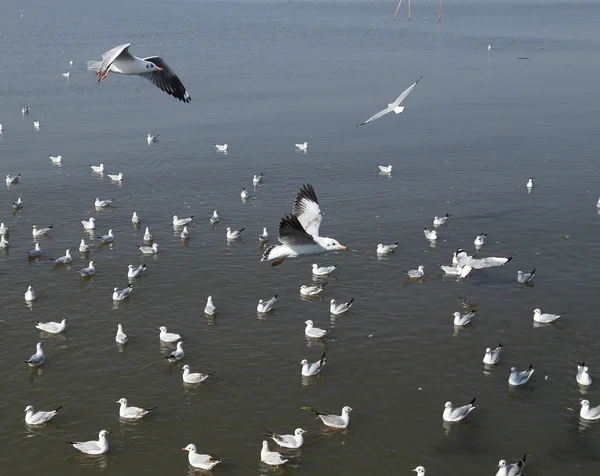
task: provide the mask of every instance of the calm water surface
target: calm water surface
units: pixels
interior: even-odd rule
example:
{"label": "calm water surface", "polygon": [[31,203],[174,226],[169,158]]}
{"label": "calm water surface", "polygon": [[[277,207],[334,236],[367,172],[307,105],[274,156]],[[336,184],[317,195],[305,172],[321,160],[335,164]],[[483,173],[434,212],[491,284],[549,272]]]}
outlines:
{"label": "calm water surface", "polygon": [[[407,474],[420,463],[432,474],[494,474],[498,459],[531,454],[526,475],[599,474],[600,426],[580,424],[576,410],[581,395],[575,382],[576,360],[588,361],[593,378],[600,377],[597,325],[598,214],[597,131],[599,118],[597,94],[600,7],[592,2],[447,2],[441,26],[435,21],[437,0],[413,2],[412,21],[407,23],[405,5],[395,23],[393,2],[208,2],[190,1],[20,2],[8,0],[1,14],[0,153],[3,174],[23,173],[22,184],[0,189],[0,218],[10,229],[10,252],[0,257],[2,341],[0,460],[3,474],[118,475],[185,475],[190,469],[180,448],[193,441],[201,451],[226,459],[213,474],[267,474],[259,459],[263,427],[287,433],[300,426],[309,431],[305,447],[280,474],[315,475]],[[352,248],[349,252],[289,261],[274,269],[261,262],[257,236],[266,225],[274,239],[280,215],[289,212],[297,190],[305,182],[313,183],[326,216],[321,231]],[[99,87],[84,62],[125,41],[138,56],[163,55],[181,78],[194,100],[188,105],[177,102],[144,80],[111,75]],[[482,231],[489,235],[481,256],[518,256],[505,267],[479,272],[461,282],[441,278],[437,264],[447,264],[458,246],[474,253],[473,238]],[[195,371],[217,371],[204,387],[183,388],[180,365],[166,365],[156,327],[163,325],[186,336],[186,361]],[[83,283],[75,269],[88,264],[76,251],[80,238],[90,238],[78,221],[91,215],[97,219],[97,236],[114,229],[115,246],[91,249],[98,275]],[[321,378],[305,382],[300,376],[300,359],[317,360],[325,344],[306,341],[302,330],[308,317],[321,327],[335,326],[328,343],[329,361]],[[72,269],[55,268],[49,260],[27,263],[31,225],[55,225],[51,237],[40,240],[46,259],[71,249],[75,258]],[[321,300],[300,300],[298,286],[312,282],[310,263],[339,264]],[[301,407],[308,405],[336,413],[346,404],[356,408],[348,431],[330,432]],[[355,128],[422,75],[422,81],[407,100],[405,114]],[[110,430],[111,452],[97,459],[79,455],[63,441],[92,439],[102,427]],[[467,423],[444,428],[441,417],[443,402],[465,403],[476,396],[480,406]],[[145,262],[149,267],[128,301],[113,307],[111,288],[127,286],[126,266]],[[131,425],[118,421],[116,400],[123,396],[136,406],[159,406],[147,421]],[[42,410],[64,405],[64,412],[45,428],[26,429],[22,412],[29,403]],[[454,331],[451,314],[460,309],[459,295],[479,304],[472,328]],[[507,384],[509,368],[539,365],[530,385],[511,391]],[[447,211],[453,214],[434,248],[423,238],[422,228]],[[39,335],[34,322],[67,317],[71,325],[67,336]],[[532,308],[567,313],[557,326],[533,328]],[[171,215],[194,215],[190,242],[184,245],[171,225]],[[158,257],[141,259],[137,249],[147,225],[161,247]],[[41,372],[31,374],[24,363],[39,341],[44,342],[48,361]],[[501,365],[486,373],[481,361],[486,347],[505,343]],[[352,311],[330,322],[328,300],[356,298]],[[276,311],[260,320],[255,313],[257,300],[279,294]],[[122,186],[90,172],[89,165],[103,162],[108,173],[124,172]],[[405,286],[403,270],[426,265],[424,282]],[[516,270],[538,269],[534,288],[515,284]],[[379,260],[374,253],[376,243],[401,242],[395,255]],[[125,352],[119,351],[113,339],[118,322],[131,337]],[[202,314],[207,295],[212,295],[221,313],[213,322]],[[226,244],[225,227],[247,227],[243,241]],[[22,297],[29,283],[37,289],[38,299],[30,310]],[[94,198],[116,198],[113,208],[96,212]],[[13,217],[10,204],[22,194],[25,209]],[[394,164],[391,177],[378,175],[377,163]],[[207,219],[218,208],[223,222],[213,230]],[[143,229],[135,230],[129,219],[134,210],[142,217]],[[252,190],[252,175],[264,172],[265,184]],[[587,394],[593,405],[600,403],[596,381]],[[50,164],[48,153],[65,156],[61,168]],[[147,147],[146,133],[160,133],[160,143]],[[307,154],[294,151],[294,142],[309,142]],[[216,153],[213,144],[228,142],[228,155]],[[524,184],[534,175],[536,188],[528,195]],[[244,204],[238,194],[243,186],[252,192]],[[22,118],[20,107],[31,105],[31,114]],[[61,77],[74,59],[70,80]]]}

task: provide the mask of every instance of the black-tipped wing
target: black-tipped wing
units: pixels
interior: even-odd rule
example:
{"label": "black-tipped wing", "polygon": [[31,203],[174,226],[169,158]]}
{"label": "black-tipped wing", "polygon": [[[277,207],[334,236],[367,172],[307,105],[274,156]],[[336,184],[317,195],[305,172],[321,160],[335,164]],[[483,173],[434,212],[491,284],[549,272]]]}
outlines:
{"label": "black-tipped wing", "polygon": [[313,237],[309,234],[307,232],[297,217],[293,215],[286,215],[281,220],[279,228],[279,238],[280,242],[288,246],[311,245],[315,244]]}
{"label": "black-tipped wing", "polygon": [[151,81],[160,89],[170,95],[184,102],[188,103],[192,100],[185,87],[179,78],[164,60],[161,56],[153,56],[142,59],[154,63],[157,67],[162,68],[162,71],[153,71],[155,72],[139,75]]}
{"label": "black-tipped wing", "polygon": [[313,187],[309,184],[304,184],[300,190],[294,202],[292,215],[297,217],[302,226],[307,233],[314,236],[319,236],[319,228],[322,220],[322,216],[317,197]]}

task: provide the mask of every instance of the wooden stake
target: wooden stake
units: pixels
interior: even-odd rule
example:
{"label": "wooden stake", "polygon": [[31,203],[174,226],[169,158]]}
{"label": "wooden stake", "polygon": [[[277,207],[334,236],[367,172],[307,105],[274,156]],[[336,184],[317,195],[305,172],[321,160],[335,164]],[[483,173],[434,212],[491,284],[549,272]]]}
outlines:
{"label": "wooden stake", "polygon": [[399,0],[399,2],[397,8],[395,12],[394,19],[394,21],[396,21],[397,15],[401,6],[403,0]]}
{"label": "wooden stake", "polygon": [[408,0],[408,21],[410,21],[411,17],[411,2],[412,1]]}
{"label": "wooden stake", "polygon": [[441,22],[442,18],[442,1],[444,0],[440,0],[439,13],[438,23],[439,22]]}

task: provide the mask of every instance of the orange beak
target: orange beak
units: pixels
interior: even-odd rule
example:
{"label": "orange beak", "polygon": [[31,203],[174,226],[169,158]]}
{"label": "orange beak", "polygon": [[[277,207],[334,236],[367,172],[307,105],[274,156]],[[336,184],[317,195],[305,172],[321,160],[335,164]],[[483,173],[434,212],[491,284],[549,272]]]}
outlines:
{"label": "orange beak", "polygon": [[347,250],[349,249],[345,246],[341,245],[340,248],[342,250]]}
{"label": "orange beak", "polygon": [[161,71],[163,71],[163,68],[161,67],[157,67],[156,70]]}

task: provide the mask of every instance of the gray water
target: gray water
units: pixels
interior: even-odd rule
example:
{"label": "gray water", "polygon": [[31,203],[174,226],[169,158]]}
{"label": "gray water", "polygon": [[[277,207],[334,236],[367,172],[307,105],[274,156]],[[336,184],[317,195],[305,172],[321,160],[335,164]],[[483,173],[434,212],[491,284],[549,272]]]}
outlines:
{"label": "gray water", "polygon": [[[579,422],[575,361],[587,360],[593,378],[600,378],[596,304],[598,256],[597,93],[600,6],[592,2],[445,2],[443,23],[437,24],[437,0],[413,2],[411,23],[406,22],[406,4],[393,23],[394,2],[249,2],[143,1],[20,2],[4,1],[0,18],[0,106],[2,174],[24,174],[21,184],[0,188],[1,219],[10,229],[10,252],[0,256],[2,341],[0,462],[2,475],[187,474],[187,455],[179,449],[191,442],[201,451],[224,459],[213,474],[267,474],[259,459],[263,428],[288,433],[301,426],[308,431],[305,447],[278,474],[313,475],[409,474],[416,465],[425,465],[428,474],[495,474],[497,462],[531,454],[525,475],[599,474],[600,427]],[[275,269],[261,262],[257,236],[266,225],[274,241],[280,216],[289,212],[299,187],[306,181],[314,185],[325,215],[321,231],[348,246],[351,251],[289,261]],[[163,55],[188,88],[193,102],[181,104],[142,79],[111,75],[98,86],[84,62],[125,41],[138,56]],[[480,256],[518,256],[503,268],[478,271],[464,281],[442,279],[437,264],[448,264],[458,246],[474,254],[473,238],[482,231],[489,236]],[[162,324],[186,337],[186,359],[194,371],[217,371],[205,385],[186,389],[181,382],[181,365],[167,365],[156,328]],[[97,218],[96,237],[114,229],[116,245],[91,250],[98,274],[85,283],[75,270],[88,262],[76,251],[80,238],[90,238],[78,223],[91,215]],[[308,317],[321,327],[335,326],[327,343],[329,360],[320,379],[302,381],[299,361],[320,357],[324,343],[306,341],[302,330]],[[51,237],[40,240],[46,259],[72,249],[74,266],[55,269],[50,260],[28,263],[31,224],[54,225]],[[310,263],[339,264],[321,300],[300,300],[298,286],[311,283]],[[355,128],[422,75],[423,79],[406,101],[404,114]],[[303,406],[338,413],[345,404],[356,408],[347,431],[327,431]],[[78,454],[63,441],[93,439],[101,428],[111,430],[109,454],[95,458]],[[465,403],[475,396],[480,406],[465,424],[442,425],[443,402]],[[128,300],[113,307],[112,288],[127,286],[126,266],[146,262],[149,268]],[[143,423],[120,423],[116,400],[123,396],[136,406],[159,406]],[[22,411],[30,403],[38,409],[64,408],[52,423],[37,429],[25,428]],[[458,296],[479,304],[472,328],[454,331],[452,313],[461,309]],[[526,368],[531,362],[539,366],[528,386],[510,391],[507,382],[510,366]],[[446,211],[453,214],[434,248],[423,238],[422,229]],[[66,318],[71,323],[67,336],[39,335],[34,322]],[[532,327],[532,308],[567,313],[556,326]],[[155,258],[141,258],[136,247],[148,225],[161,249]],[[38,341],[44,342],[48,362],[38,374],[24,364]],[[186,245],[171,226],[172,214],[195,216]],[[487,372],[481,362],[486,347],[505,343],[501,364]],[[328,300],[355,297],[351,312],[330,321]],[[279,293],[276,311],[261,319],[256,315],[256,302]],[[108,173],[124,172],[122,186],[92,173],[88,165],[102,162]],[[378,260],[374,252],[377,243],[401,242],[395,255]],[[515,284],[516,271],[538,269],[533,288]],[[403,270],[426,265],[424,281],[406,285]],[[221,311],[216,320],[207,320],[202,311],[209,294]],[[243,240],[227,245],[225,227],[246,227]],[[131,338],[123,353],[113,339],[119,322]],[[29,283],[39,292],[31,310],[22,298]],[[116,198],[114,207],[96,212],[94,198]],[[10,204],[22,194],[25,210],[13,216]],[[391,177],[378,175],[378,162],[395,166]],[[213,230],[207,219],[218,208],[223,221]],[[264,172],[265,184],[253,190],[252,175]],[[600,404],[596,380],[585,397]],[[133,210],[143,218],[141,231],[130,224]],[[309,141],[308,153],[295,152],[294,142]],[[160,133],[160,142],[148,147],[145,134]],[[61,167],[51,165],[48,154],[65,156]],[[214,143],[229,143],[228,155],[216,153]],[[524,184],[533,175],[537,185],[529,195]],[[252,192],[244,204],[238,194],[243,186]],[[71,78],[62,77],[74,60]],[[28,104],[30,116],[19,113]]]}

